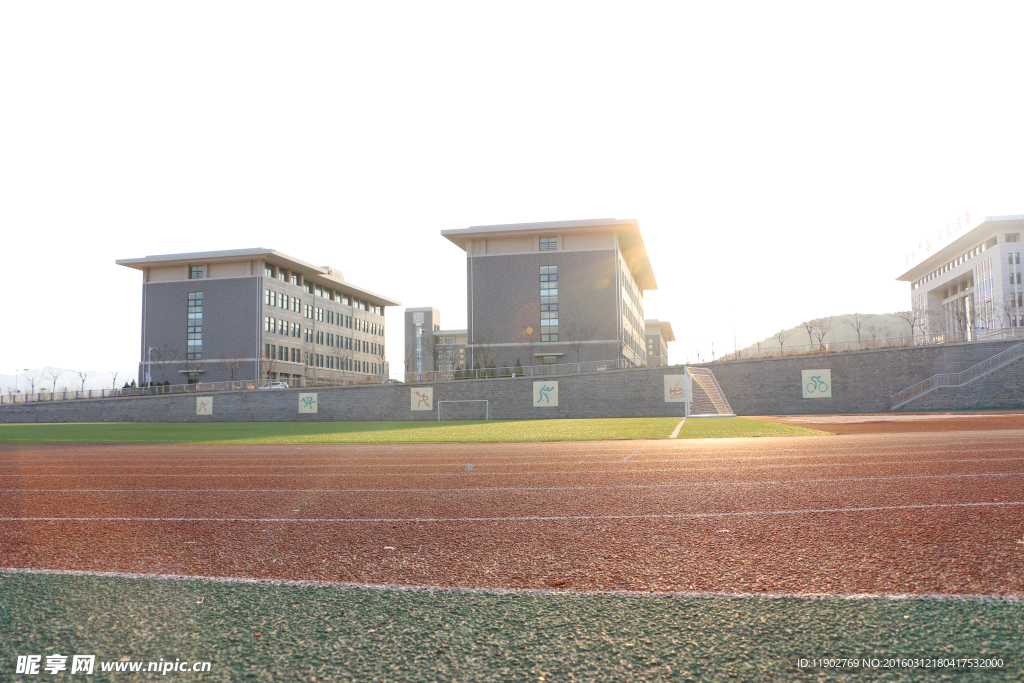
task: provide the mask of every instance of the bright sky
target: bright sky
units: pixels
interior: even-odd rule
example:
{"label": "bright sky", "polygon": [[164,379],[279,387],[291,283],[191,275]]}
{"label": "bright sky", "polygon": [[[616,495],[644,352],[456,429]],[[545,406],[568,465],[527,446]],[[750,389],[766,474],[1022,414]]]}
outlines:
{"label": "bright sky", "polygon": [[[672,361],[727,351],[809,318],[851,312],[879,313],[909,308],[909,286],[894,279],[907,269],[904,253],[967,209],[977,216],[1024,213],[1021,6],[1017,3],[660,3],[536,2],[499,3],[237,2],[97,2],[10,2],[0,5],[0,213],[7,292],[1,302],[0,373],[47,365],[136,374],[140,343],[141,275],[113,260],[174,252],[265,247],[343,270],[348,280],[413,306],[436,306],[446,328],[465,327],[465,255],[438,233],[471,225],[610,217],[638,218],[660,287],[646,297],[646,317],[671,320],[678,340],[669,348]],[[396,371],[402,362],[402,310],[388,311],[388,357]]]}

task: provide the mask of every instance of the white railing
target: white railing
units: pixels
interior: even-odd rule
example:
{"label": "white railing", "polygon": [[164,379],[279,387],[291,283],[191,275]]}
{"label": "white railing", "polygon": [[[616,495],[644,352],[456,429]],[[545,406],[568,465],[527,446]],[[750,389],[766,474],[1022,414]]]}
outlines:
{"label": "white railing", "polygon": [[898,392],[891,397],[894,409],[908,402],[914,398],[935,388],[942,387],[960,386],[990,372],[1000,366],[1011,361],[1024,354],[1024,344],[1017,344],[959,373],[948,373],[938,374]]}
{"label": "white railing", "polygon": [[[911,347],[924,345],[986,341],[993,341],[1024,338],[1024,327],[1002,329],[936,333],[931,334],[817,343],[782,346],[784,347],[763,345],[717,356],[712,362],[822,354]],[[688,356],[688,363],[695,356]],[[703,364],[710,361],[697,362]]]}
{"label": "white railing", "polygon": [[[97,390],[63,390],[25,394],[18,393],[0,396],[0,405],[72,400],[179,394],[187,394],[229,391],[369,386],[392,383],[432,383],[463,380],[560,375],[640,367],[627,360],[616,360],[550,364],[532,366],[471,369],[451,372],[395,373],[388,375],[337,374],[328,376],[216,382],[176,385],[160,385]],[[667,365],[667,357],[651,357],[646,360],[648,365]]]}

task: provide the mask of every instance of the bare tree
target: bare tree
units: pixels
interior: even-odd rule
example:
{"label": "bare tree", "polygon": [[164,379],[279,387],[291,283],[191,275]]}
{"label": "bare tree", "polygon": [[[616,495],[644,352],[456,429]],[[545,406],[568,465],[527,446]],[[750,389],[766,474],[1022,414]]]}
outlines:
{"label": "bare tree", "polygon": [[870,333],[872,340],[887,336],[889,333],[889,327],[885,325],[883,319],[874,318],[864,324],[864,329],[869,335]]}
{"label": "bare tree", "polygon": [[[379,343],[375,345],[377,350],[375,357],[378,367],[378,375],[384,376],[385,352],[384,344]],[[435,363],[435,369],[437,366],[435,361]]]}
{"label": "bare tree", "polygon": [[816,342],[821,350],[824,350],[823,341],[830,331],[836,327],[839,321],[833,315],[828,317],[820,318],[813,321],[814,326],[813,331]]}
{"label": "bare tree", "polygon": [[205,362],[199,358],[193,358],[189,359],[187,356],[180,361],[182,369],[186,372],[186,380],[195,379],[195,383],[198,383],[202,380],[200,376],[205,366]]}
{"label": "bare tree", "polygon": [[816,320],[809,320],[802,323],[799,327],[802,327],[805,331],[808,337],[808,343],[809,345],[813,343],[814,332],[816,325]]}
{"label": "bare tree", "polygon": [[49,366],[44,369],[47,379],[52,380],[52,391],[56,393],[56,385],[59,378],[68,373],[69,370],[51,366]]}
{"label": "bare tree", "polygon": [[[923,302],[917,300],[913,306],[912,310],[913,322],[917,329],[917,334],[923,335],[928,334],[928,320],[927,309]],[[976,324],[977,320],[981,312],[975,311]]]}
{"label": "bare tree", "polygon": [[577,355],[577,364],[580,360],[581,350],[590,334],[588,329],[583,331],[577,323],[571,322],[560,323],[561,330],[559,339],[566,343]]}
{"label": "bare tree", "polygon": [[524,345],[526,350],[527,358],[526,366],[531,366],[535,364],[535,358],[534,354],[540,337],[532,327],[528,327],[524,329],[520,329],[520,333],[524,339]]}
{"label": "bare tree", "polygon": [[493,335],[491,331],[474,339],[474,345],[483,362],[483,367],[489,367],[494,360],[495,349],[493,343]]}
{"label": "bare tree", "polygon": [[30,383],[30,394],[36,394],[36,385],[41,382],[45,374],[45,370],[41,369],[29,369],[25,371],[26,377]]}
{"label": "bare tree", "polygon": [[997,307],[999,313],[1001,318],[1006,318],[1007,322],[1007,327],[1012,327],[1013,319],[1019,314],[1020,309],[1014,305],[1005,301],[1001,301]]}
{"label": "bare tree", "polygon": [[156,363],[158,372],[162,383],[166,383],[168,367],[172,361],[177,361],[180,357],[179,350],[175,347],[171,347],[164,343],[162,346],[153,348],[151,355]]}
{"label": "bare tree", "polygon": [[80,377],[81,383],[81,391],[85,391],[84,387],[85,383],[89,376],[95,374],[94,371],[80,370],[75,373]]}
{"label": "bare tree", "polygon": [[116,381],[119,374],[119,371],[112,371],[108,374],[111,374],[112,378],[112,389],[116,390]]}
{"label": "bare tree", "polygon": [[259,361],[260,366],[261,378],[270,379],[272,374],[276,374],[277,366],[277,361],[275,358],[261,357]]}
{"label": "bare tree", "polygon": [[858,341],[861,341],[862,337],[861,330],[866,322],[874,316],[857,313],[853,314],[850,314],[844,317],[843,322],[851,326],[856,332],[858,337]]}
{"label": "bare tree", "polygon": [[783,329],[768,337],[771,339],[773,339],[779,342],[780,347],[784,347],[786,342],[792,335],[794,331],[790,330]]}
{"label": "bare tree", "polygon": [[905,322],[908,326],[910,330],[910,334],[913,335],[914,327],[914,315],[913,311],[901,311],[891,314],[895,317]]}
{"label": "bare tree", "polygon": [[224,355],[222,363],[229,374],[230,380],[234,381],[237,373],[246,363],[244,351],[239,350],[234,350]]}

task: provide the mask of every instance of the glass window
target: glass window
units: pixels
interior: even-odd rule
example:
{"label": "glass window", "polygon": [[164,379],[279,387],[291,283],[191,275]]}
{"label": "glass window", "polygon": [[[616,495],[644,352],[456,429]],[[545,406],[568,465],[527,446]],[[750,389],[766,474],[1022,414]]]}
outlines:
{"label": "glass window", "polygon": [[540,251],[557,250],[557,236],[549,236],[547,237],[540,237]]}
{"label": "glass window", "polygon": [[287,281],[287,271],[284,269],[279,269],[278,272],[278,279],[281,281]]}
{"label": "glass window", "polygon": [[268,277],[273,278],[275,273],[274,268],[274,267],[269,265],[265,265],[265,276]]}
{"label": "glass window", "polygon": [[203,265],[190,265],[189,279],[203,279]]}
{"label": "glass window", "polygon": [[299,283],[299,274],[294,272],[291,273],[290,280],[291,284],[296,285],[300,284]]}

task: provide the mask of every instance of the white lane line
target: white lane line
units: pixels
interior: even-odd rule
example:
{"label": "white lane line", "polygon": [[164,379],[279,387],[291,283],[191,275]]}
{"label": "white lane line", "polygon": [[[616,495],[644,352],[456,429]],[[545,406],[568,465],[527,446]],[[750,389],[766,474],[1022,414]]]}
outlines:
{"label": "white lane line", "polygon": [[[684,448],[689,451],[704,452],[718,455],[726,447],[731,453],[720,459],[728,459],[739,453],[765,450],[764,437],[738,442],[732,439],[675,440],[659,439],[645,445],[654,452],[667,450],[671,452]],[[882,455],[910,450],[931,449],[937,445],[975,450],[980,446],[993,445],[1013,445],[1019,443],[1019,438],[1011,437],[1003,440],[989,441],[960,441],[933,443],[887,444],[883,445],[836,444],[830,441],[828,448],[830,454],[844,454],[852,452]],[[280,457],[211,458],[184,455],[180,457],[143,458],[148,461],[172,461],[191,460],[208,462],[283,461]],[[438,456],[430,455],[394,458],[336,456],[316,456],[320,460],[340,458],[346,461],[365,460],[373,464],[383,460],[409,462],[435,460]],[[595,446],[611,448],[621,447],[622,440],[593,442],[557,442],[567,449],[584,448],[591,452]],[[474,456],[474,460],[491,460],[528,459],[550,456],[546,453],[517,455]],[[22,460],[5,462],[4,456],[0,453],[0,465],[14,466],[52,462],[73,462],[80,459],[52,461]],[[128,464],[139,462],[139,457],[131,458],[105,458],[98,461]],[[796,448],[772,448],[773,452],[780,454],[806,452],[810,447]],[[477,444],[464,443],[450,444],[406,444],[413,446],[472,446]],[[333,446],[376,447],[381,444],[333,444]],[[520,445],[489,442],[485,445]],[[197,446],[215,446],[218,444],[197,444]],[[1004,450],[1021,450],[1017,447]],[[309,446],[321,446],[324,444],[312,444]]]}
{"label": "white lane line", "polygon": [[[381,468],[432,467],[463,467],[464,459],[460,461],[437,462],[433,463],[359,464],[337,463],[321,464],[246,465],[231,466],[236,469],[322,469],[326,468],[345,469],[367,468],[376,470]],[[777,456],[731,456],[720,458],[648,458],[636,461],[641,464],[650,463],[698,463],[711,464],[721,462],[739,462],[779,460],[839,459],[841,455],[816,453],[805,455]],[[87,469],[107,469],[119,471],[125,467],[136,469],[224,469],[224,465],[150,465],[136,461],[121,466],[109,465],[79,465],[61,468],[64,472]],[[491,466],[513,466],[521,464],[531,466],[578,464],[589,465],[599,464],[604,465],[624,461],[616,455],[608,458],[590,458],[583,460],[561,460],[541,462],[507,463],[491,463]],[[967,462],[988,460],[988,458],[971,458],[967,459],[950,459],[935,461],[900,461],[905,462]],[[1004,449],[990,449],[985,453],[1021,453],[1024,459],[1024,448],[1008,448]],[[878,462],[869,460],[862,464],[889,464],[885,461]],[[870,454],[857,453],[855,457],[871,458]],[[18,466],[18,469],[28,469],[29,466]],[[14,472],[9,474],[17,477],[20,473]],[[832,464],[827,460],[819,464]],[[25,476],[47,476],[30,474]],[[157,476],[178,476],[174,475],[152,475]],[[43,469],[53,469],[47,466]]]}
{"label": "white lane line", "polygon": [[590,521],[644,519],[687,519],[772,516],[787,515],[844,513],[955,508],[1023,506],[1024,501],[1009,502],[949,503],[889,506],[763,511],[743,511],[704,513],[676,513],[620,515],[535,516],[495,517],[418,518],[227,518],[199,517],[195,518],[171,517],[0,517],[0,522],[62,522],[66,521],[83,522],[214,522],[283,523],[398,523],[477,522],[575,521]]}
{"label": "white lane line", "polygon": [[449,493],[515,491],[560,491],[679,488],[731,486],[745,486],[836,483],[863,481],[885,481],[1024,476],[1024,472],[991,473],[967,473],[878,477],[861,477],[751,481],[697,482],[653,484],[633,484],[589,486],[511,487],[409,488],[290,489],[270,489],[266,488],[244,489],[211,488],[203,489],[149,489],[145,488],[125,489],[0,489],[0,493],[9,492],[19,493],[38,492],[79,493],[219,493],[251,493],[255,492],[286,493]]}
{"label": "white lane line", "polygon": [[[95,474],[45,474],[5,473],[5,478],[34,478],[57,477],[67,478],[72,475],[77,479],[91,478],[170,477],[181,479],[191,476],[206,478],[222,477],[269,478],[288,478],[311,477],[323,478],[362,477],[373,478],[437,477],[500,476],[538,476],[562,474],[577,476],[597,474],[644,475],[655,473],[690,473],[729,470],[758,470],[841,467],[871,467],[883,465],[901,465],[998,462],[1008,461],[1015,462],[1024,461],[1023,456],[1014,458],[981,458],[959,459],[808,463],[698,467],[654,468],[589,470],[585,469],[537,471],[492,471],[475,469],[469,474],[463,468],[446,472],[403,472],[381,473],[372,472],[356,473],[331,472],[325,473],[198,473],[194,475],[165,473],[143,474],[119,473]],[[560,462],[550,464],[581,464]],[[641,464],[646,461],[632,461]]]}
{"label": "white lane line", "polygon": [[732,599],[741,598],[769,600],[795,598],[814,600],[918,600],[992,602],[1024,602],[1024,594],[987,595],[983,594],[899,593],[856,593],[852,594],[834,593],[771,592],[759,593],[715,591],[684,591],[574,590],[479,588],[452,587],[416,584],[379,584],[264,578],[228,577],[173,574],[150,574],[144,573],[0,567],[0,573],[17,574],[142,579],[172,581],[197,581],[209,583],[231,583],[310,587],[357,589],[388,591],[497,595],[580,596],[596,596],[650,598]]}
{"label": "white lane line", "polygon": [[680,420],[669,437],[671,439],[676,439],[685,421],[685,417]]}

